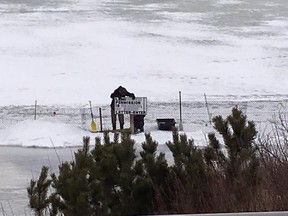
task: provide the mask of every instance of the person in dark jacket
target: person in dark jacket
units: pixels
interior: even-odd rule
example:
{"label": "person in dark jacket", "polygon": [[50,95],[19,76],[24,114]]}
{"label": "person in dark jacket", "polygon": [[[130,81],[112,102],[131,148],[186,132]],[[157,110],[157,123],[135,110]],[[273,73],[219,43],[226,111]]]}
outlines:
{"label": "person in dark jacket", "polygon": [[[134,93],[131,93],[126,90],[126,88],[119,86],[118,88],[114,90],[114,92],[109,96],[112,98],[111,105],[111,118],[113,130],[116,130],[116,119],[117,117],[115,113],[115,103],[114,105],[115,98],[119,98],[119,99],[126,96],[131,97],[133,99],[135,99],[135,97]],[[124,127],[124,114],[118,114],[118,117],[120,125],[120,129],[123,129]]]}

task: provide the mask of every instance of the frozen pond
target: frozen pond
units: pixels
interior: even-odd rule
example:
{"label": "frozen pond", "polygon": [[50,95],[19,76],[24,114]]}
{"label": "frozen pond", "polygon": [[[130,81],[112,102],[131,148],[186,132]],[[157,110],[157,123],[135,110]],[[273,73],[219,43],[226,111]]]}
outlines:
{"label": "frozen pond", "polygon": [[288,39],[287,23],[288,6],[285,0],[264,1],[260,0],[203,0],[156,1],[130,0],[113,1],[101,0],[97,1],[83,0],[43,1],[37,0],[9,1],[0,0],[0,28],[1,96],[1,104],[29,104],[35,100],[47,104],[82,104],[90,100],[98,104],[109,104],[109,94],[119,85],[123,85],[139,96],[146,96],[153,101],[167,101],[176,99],[178,90],[182,91],[184,100],[202,100],[204,91],[211,99],[282,99],[287,97],[287,67]]}
{"label": "frozen pond", "polygon": [[0,146],[0,167],[1,171],[0,186],[0,199],[1,209],[0,211],[2,215],[32,215],[29,210],[28,205],[27,188],[32,178],[38,179],[41,169],[42,165],[50,167],[50,172],[57,172],[59,163],[58,156],[62,161],[68,160],[72,160],[74,156],[73,151],[77,148],[68,148],[53,150],[55,149],[27,148],[6,146]]}

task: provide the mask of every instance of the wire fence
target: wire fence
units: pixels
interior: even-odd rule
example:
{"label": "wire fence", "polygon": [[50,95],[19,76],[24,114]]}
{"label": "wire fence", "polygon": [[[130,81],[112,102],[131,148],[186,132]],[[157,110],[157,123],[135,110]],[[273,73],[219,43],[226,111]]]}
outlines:
{"label": "wire fence", "polygon": [[[288,110],[288,100],[283,100],[281,101],[210,101],[206,102],[204,101],[182,102],[180,110],[180,104],[176,102],[167,102],[157,103],[148,101],[148,107],[147,114],[144,119],[145,123],[144,128],[144,132],[150,132],[159,129],[156,120],[165,118],[174,119],[176,123],[177,128],[181,122],[183,125],[183,130],[189,132],[204,130],[208,127],[212,126],[211,121],[214,116],[220,115],[224,118],[231,114],[232,108],[236,106],[246,115],[248,120],[252,120],[259,126],[266,127],[271,121],[276,120],[280,113],[286,114]],[[0,107],[0,130],[14,125],[22,121],[32,119],[38,120],[40,119],[51,120],[53,119],[63,123],[76,126],[85,130],[90,130],[91,114],[89,107],[45,106],[38,105],[36,106],[33,105],[29,106],[12,106]],[[94,119],[96,123],[98,131],[112,130],[110,108],[109,104],[102,106],[93,106],[92,108]],[[130,116],[125,114],[125,123],[124,128],[130,128]],[[119,128],[119,123],[117,120],[117,128]]]}

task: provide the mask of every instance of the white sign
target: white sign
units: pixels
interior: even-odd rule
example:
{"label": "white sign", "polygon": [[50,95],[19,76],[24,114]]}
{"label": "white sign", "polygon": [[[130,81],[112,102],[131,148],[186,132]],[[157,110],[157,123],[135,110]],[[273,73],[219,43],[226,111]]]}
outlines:
{"label": "white sign", "polygon": [[115,114],[129,114],[142,115],[146,115],[147,113],[147,97],[137,97],[133,100],[132,98],[128,97],[125,97],[121,98],[115,98]]}

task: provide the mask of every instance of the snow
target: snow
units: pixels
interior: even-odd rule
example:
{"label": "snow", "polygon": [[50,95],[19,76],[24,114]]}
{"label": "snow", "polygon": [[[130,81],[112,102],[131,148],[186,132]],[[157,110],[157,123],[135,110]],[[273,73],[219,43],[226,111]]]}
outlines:
{"label": "snow", "polygon": [[[82,146],[82,139],[84,136],[97,137],[104,138],[102,133],[91,134],[91,132],[82,129],[62,122],[54,118],[46,118],[38,120],[25,120],[18,123],[10,127],[3,129],[0,134],[0,141],[1,145],[10,146],[34,147],[47,148],[56,148]],[[150,133],[153,139],[157,141],[160,144],[164,144],[169,141],[172,141],[172,135],[171,131],[163,131],[157,130]],[[196,144],[201,145],[206,145],[203,142],[205,139],[203,132],[199,131],[200,132],[193,132],[186,133],[187,137],[191,139],[194,138]],[[143,133],[131,135],[131,137],[136,143],[136,148],[139,148],[141,144],[145,141],[145,137]],[[113,140],[114,133],[109,133],[110,139]]]}
{"label": "snow", "polygon": [[[286,99],[288,94],[287,83],[287,53],[288,42],[286,5],[258,2],[250,6],[243,1],[222,0],[218,1],[207,1],[200,6],[192,1],[183,7],[182,3],[158,2],[149,3],[139,2],[134,4],[128,1],[111,1],[107,0],[95,1],[86,0],[80,1],[67,0],[59,2],[30,1],[9,3],[0,3],[0,51],[1,79],[0,89],[1,95],[0,106],[33,104],[36,99],[42,105],[86,105],[89,100],[98,105],[110,103],[110,93],[121,84],[138,96],[147,96],[149,101],[178,101],[178,91],[182,91],[182,100],[186,101],[203,100],[203,92],[211,99],[228,100],[232,98],[237,100],[274,99]],[[74,126],[65,124],[52,117],[35,121],[25,120],[9,127],[0,127],[0,145],[56,147],[78,146],[82,141],[82,137],[91,134]],[[171,138],[171,132],[151,131],[152,137],[163,144]],[[197,140],[197,145],[206,144],[202,130],[187,134]],[[139,145],[144,139],[143,134],[133,136]],[[258,17],[254,10],[264,15]],[[281,16],[272,9],[281,12]],[[231,8],[230,13],[225,9]]]}

